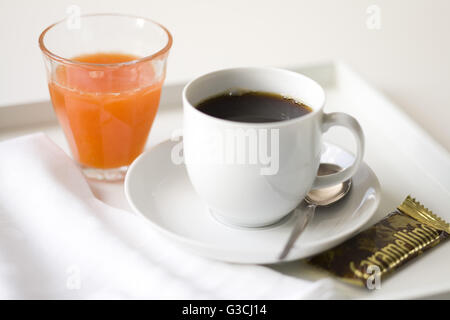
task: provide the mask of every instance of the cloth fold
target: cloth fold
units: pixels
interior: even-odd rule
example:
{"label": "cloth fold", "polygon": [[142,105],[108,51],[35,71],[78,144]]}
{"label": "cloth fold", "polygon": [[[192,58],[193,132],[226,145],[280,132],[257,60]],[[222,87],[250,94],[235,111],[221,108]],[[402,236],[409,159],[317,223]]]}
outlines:
{"label": "cloth fold", "polygon": [[14,139],[0,143],[0,299],[306,299],[337,298],[332,279],[327,279],[311,282],[287,276],[262,266],[230,264],[210,260],[185,252],[152,230],[141,217],[126,211],[111,207],[94,197],[82,173],[74,162],[44,134],[40,133]]}

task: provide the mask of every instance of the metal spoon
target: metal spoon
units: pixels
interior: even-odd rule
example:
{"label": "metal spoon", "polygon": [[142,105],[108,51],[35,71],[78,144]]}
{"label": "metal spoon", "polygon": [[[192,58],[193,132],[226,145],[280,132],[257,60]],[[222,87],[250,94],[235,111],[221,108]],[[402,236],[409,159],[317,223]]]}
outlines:
{"label": "metal spoon", "polygon": [[[329,206],[335,203],[344,197],[349,192],[352,183],[351,179],[349,179],[339,184],[324,188],[312,190],[308,193],[300,205],[295,209],[295,213],[298,217],[293,230],[284,248],[279,257],[279,260],[283,260],[288,254],[296,241],[303,232],[308,224],[312,219],[315,213],[316,206]],[[343,170],[341,167],[335,164],[325,163],[321,163],[319,167],[318,174],[319,176],[332,174]]]}

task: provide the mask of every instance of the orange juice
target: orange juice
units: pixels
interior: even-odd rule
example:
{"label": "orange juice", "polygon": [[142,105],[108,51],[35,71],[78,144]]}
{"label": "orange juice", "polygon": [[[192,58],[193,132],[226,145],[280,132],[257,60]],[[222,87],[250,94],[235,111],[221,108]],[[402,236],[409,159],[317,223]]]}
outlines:
{"label": "orange juice", "polygon": [[[152,61],[143,61],[135,63],[125,63],[139,58],[132,55],[113,53],[98,53],[76,57],[71,60],[88,64],[71,64],[61,65],[56,68],[54,78],[49,84],[50,93],[55,111],[66,136],[75,159],[81,164],[87,167],[104,169],[117,168],[129,165],[143,150],[158,107],[163,80],[163,76],[156,80]],[[102,65],[122,63],[118,65]]]}

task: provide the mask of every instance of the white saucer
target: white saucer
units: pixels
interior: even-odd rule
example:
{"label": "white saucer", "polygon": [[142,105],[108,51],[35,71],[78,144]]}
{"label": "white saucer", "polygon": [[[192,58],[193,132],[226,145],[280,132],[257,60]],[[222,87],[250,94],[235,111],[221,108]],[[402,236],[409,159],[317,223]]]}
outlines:
{"label": "white saucer", "polygon": [[[258,229],[235,228],[221,223],[210,214],[190,183],[184,164],[176,165],[171,160],[171,150],[178,142],[166,141],[143,153],[130,167],[125,179],[125,194],[134,211],[144,216],[151,226],[184,248],[206,257],[230,262],[264,264],[279,262],[277,258],[293,227],[294,220],[291,215],[274,226]],[[348,196],[330,208],[319,208],[314,218],[291,251],[286,260],[294,260],[307,257],[331,248],[350,237],[363,227],[376,211],[380,198],[380,185],[373,171],[364,162],[353,179],[353,186]],[[321,161],[335,163],[343,167],[349,166],[353,160],[353,155],[334,145],[324,143]]]}

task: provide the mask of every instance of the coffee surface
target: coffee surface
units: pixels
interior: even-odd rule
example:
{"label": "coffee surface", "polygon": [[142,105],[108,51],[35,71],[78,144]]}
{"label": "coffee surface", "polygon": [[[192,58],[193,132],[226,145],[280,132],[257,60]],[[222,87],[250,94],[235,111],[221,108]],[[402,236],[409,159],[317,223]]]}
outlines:
{"label": "coffee surface", "polygon": [[237,93],[231,92],[227,92],[207,99],[201,102],[197,105],[197,109],[209,115],[217,118],[240,122],[256,123],[275,122],[297,118],[312,112],[311,108],[302,103],[275,93],[261,92],[246,91]]}

